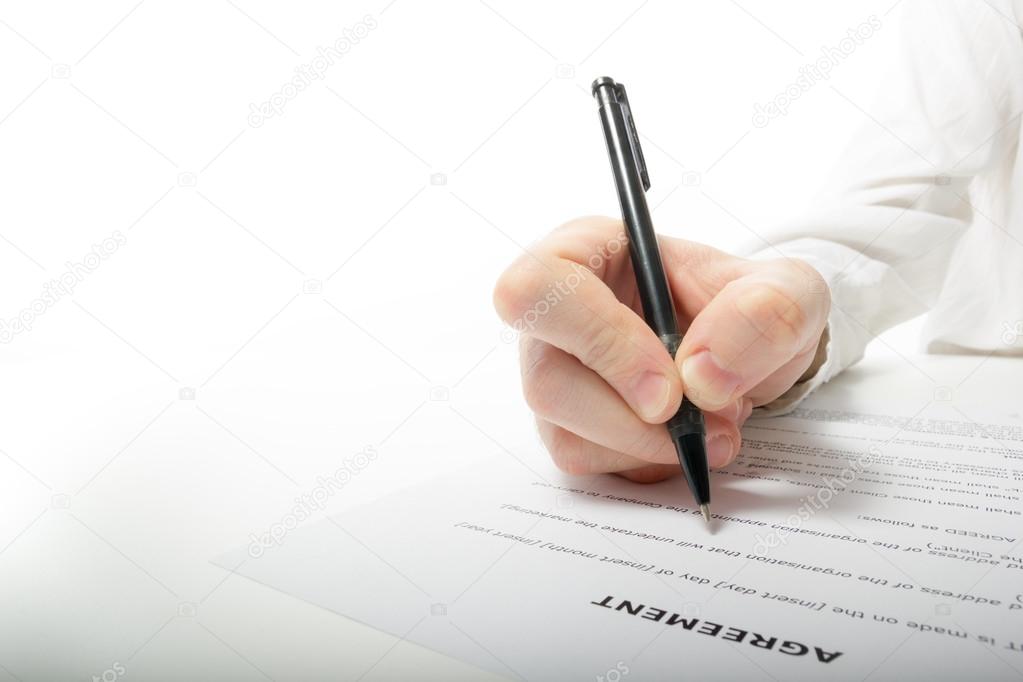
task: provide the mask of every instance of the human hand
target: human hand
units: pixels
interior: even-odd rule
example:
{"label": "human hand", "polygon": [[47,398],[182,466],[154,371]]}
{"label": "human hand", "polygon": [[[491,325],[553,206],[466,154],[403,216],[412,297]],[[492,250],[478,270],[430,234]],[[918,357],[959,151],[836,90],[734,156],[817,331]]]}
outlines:
{"label": "human hand", "polygon": [[820,274],[805,262],[787,258],[762,261],[739,258],[698,243],[659,236],[660,249],[684,338],[674,360],[644,321],[622,223],[608,218],[587,217],[575,220],[553,231],[517,260],[499,277],[493,300],[500,317],[520,333],[522,382],[526,401],[535,414],[542,439],[559,469],[576,474],[615,472],[635,481],[654,482],[680,472],[675,449],[663,425],[678,409],[684,393],[705,412],[708,459],[712,467],[724,467],[738,454],[741,438],[739,429],[755,406],[765,405],[784,393],[814,365],[830,306],[830,293]]}

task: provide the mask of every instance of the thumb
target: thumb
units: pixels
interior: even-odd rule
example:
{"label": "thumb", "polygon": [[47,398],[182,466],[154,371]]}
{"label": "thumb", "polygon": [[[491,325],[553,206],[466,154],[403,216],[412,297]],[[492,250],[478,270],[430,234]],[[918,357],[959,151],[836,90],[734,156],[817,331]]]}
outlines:
{"label": "thumb", "polygon": [[726,284],[695,317],[676,356],[686,395],[701,408],[714,411],[730,404],[808,348],[815,347],[826,322],[830,301],[828,289],[818,272],[807,264],[791,260],[747,262],[740,277]]}

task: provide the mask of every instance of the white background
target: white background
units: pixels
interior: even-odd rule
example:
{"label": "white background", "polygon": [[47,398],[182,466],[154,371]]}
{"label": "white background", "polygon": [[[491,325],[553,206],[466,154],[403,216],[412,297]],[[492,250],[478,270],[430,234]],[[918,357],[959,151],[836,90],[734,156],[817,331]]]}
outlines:
{"label": "white background", "polygon": [[[605,74],[627,83],[653,181],[650,199],[660,231],[736,250],[806,207],[827,179],[853,129],[869,121],[871,95],[899,21],[891,2],[668,3],[301,2],[131,0],[101,3],[1,3],[0,18],[0,319],[12,320],[103,239],[120,230],[125,243],[0,348],[0,679],[88,679],[106,673],[131,679],[387,679],[435,670],[447,680],[479,673],[249,583],[207,562],[283,519],[300,495],[369,445],[380,455],[328,502],[331,513],[483,456],[543,457],[518,394],[515,351],[490,307],[492,282],[522,248],[572,216],[618,212],[589,82]],[[883,28],[763,129],[752,124],[753,105],[774,99],[820,54],[874,14]],[[250,125],[250,105],[268,100],[324,47],[369,16],[376,27],[314,82],[258,127]],[[911,351],[913,327],[886,335],[870,356]]]}

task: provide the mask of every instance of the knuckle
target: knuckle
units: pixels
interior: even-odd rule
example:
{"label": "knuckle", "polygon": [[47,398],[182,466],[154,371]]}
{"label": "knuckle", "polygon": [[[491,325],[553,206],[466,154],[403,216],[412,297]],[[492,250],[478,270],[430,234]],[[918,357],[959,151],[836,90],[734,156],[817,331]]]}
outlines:
{"label": "knuckle", "polygon": [[548,437],[547,446],[553,462],[558,469],[570,475],[581,475],[591,473],[591,467],[582,447],[582,440],[574,434],[563,428],[555,426],[551,431]]}
{"label": "knuckle", "polygon": [[548,282],[548,276],[538,265],[527,263],[520,259],[505,270],[496,283],[493,294],[493,304],[500,317],[509,325],[521,320],[543,294]]}
{"label": "knuckle", "polygon": [[663,426],[647,426],[638,434],[630,446],[627,454],[646,461],[659,462],[671,461],[675,458],[674,447]]}
{"label": "knuckle", "polygon": [[570,220],[556,228],[552,234],[569,237],[575,241],[588,244],[605,242],[624,230],[624,225],[621,219],[615,219],[607,216],[591,215]]}
{"label": "knuckle", "polygon": [[572,389],[570,382],[565,381],[560,370],[561,360],[553,347],[543,343],[535,343],[525,351],[522,360],[522,378],[524,399],[531,410],[540,417],[552,417],[559,406],[563,404]]}
{"label": "knuckle", "polygon": [[808,317],[806,310],[799,301],[792,298],[776,286],[767,284],[760,284],[740,294],[736,299],[735,306],[740,315],[770,344],[777,347],[795,347],[800,345],[807,333]]}
{"label": "knuckle", "polygon": [[678,468],[668,465],[661,465],[656,464],[622,472],[621,475],[631,481],[636,483],[645,484],[657,483],[673,477],[679,473]]}
{"label": "knuckle", "polygon": [[745,397],[742,400],[739,417],[737,421],[737,426],[741,427],[751,415],[754,406],[751,398]]}
{"label": "knuckle", "polygon": [[580,360],[607,380],[626,373],[631,355],[626,333],[622,331],[623,325],[622,315],[616,314],[610,319],[604,320],[595,316],[595,321],[587,335],[588,339],[583,345]]}
{"label": "knuckle", "polygon": [[733,449],[729,461],[729,465],[737,459],[742,449],[742,440],[741,431],[737,428],[735,428],[730,432],[731,436],[731,442]]}
{"label": "knuckle", "polygon": [[785,262],[787,268],[791,277],[800,283],[803,289],[806,294],[829,294],[829,288],[827,282],[817,269],[806,262],[795,259],[792,259]]}
{"label": "knuckle", "polygon": [[830,293],[827,281],[817,270],[808,266],[802,272],[806,286],[808,292],[812,294],[824,294],[825,301],[830,301]]}
{"label": "knuckle", "polygon": [[712,412],[717,415],[732,422],[738,422],[742,415],[744,408],[744,404],[745,398],[739,398],[719,409]]}

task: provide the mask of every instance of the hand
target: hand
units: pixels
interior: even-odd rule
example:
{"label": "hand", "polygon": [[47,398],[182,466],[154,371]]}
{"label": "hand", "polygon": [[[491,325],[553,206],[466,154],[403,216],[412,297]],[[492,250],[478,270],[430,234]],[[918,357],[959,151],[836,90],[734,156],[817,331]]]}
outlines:
{"label": "hand", "polygon": [[684,393],[706,413],[708,458],[712,467],[724,467],[738,455],[741,439],[739,428],[755,406],[765,405],[785,392],[814,364],[830,305],[830,292],[817,270],[795,259],[754,261],[732,256],[707,246],[675,238],[658,238],[684,339],[674,361],[644,321],[621,221],[592,217],[575,220],[555,230],[518,259],[500,277],[493,296],[500,317],[520,333],[522,381],[526,400],[536,416],[540,434],[558,468],[576,474],[614,472],[636,481],[658,481],[680,472],[676,453],[663,424],[678,410]]}

